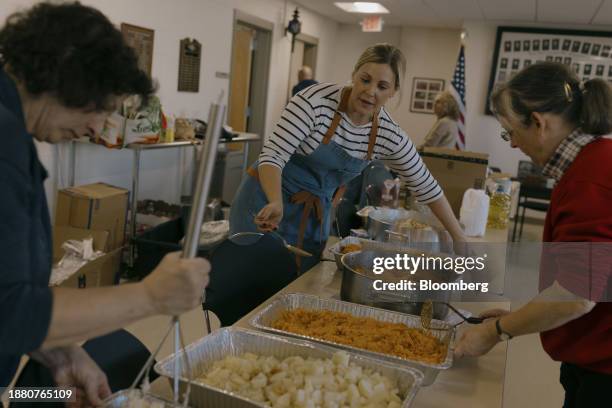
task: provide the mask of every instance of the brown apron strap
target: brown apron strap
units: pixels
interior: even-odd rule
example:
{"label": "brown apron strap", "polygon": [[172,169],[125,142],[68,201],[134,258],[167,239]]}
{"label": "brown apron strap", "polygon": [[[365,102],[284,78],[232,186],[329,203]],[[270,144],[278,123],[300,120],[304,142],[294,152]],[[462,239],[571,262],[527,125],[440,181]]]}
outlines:
{"label": "brown apron strap", "polygon": [[342,198],[346,191],[347,187],[343,184],[338,187],[335,192],[332,199],[332,206],[336,207]]}
{"label": "brown apron strap", "polygon": [[249,176],[253,177],[257,180],[259,180],[259,176],[258,169],[255,167],[249,167],[246,172]]}
{"label": "brown apron strap", "polygon": [[341,99],[335,113],[331,123],[322,141],[323,144],[328,144],[334,136],[336,129],[341,119],[341,112],[345,112],[347,108],[348,104],[348,100],[351,92],[351,87],[345,87],[341,92]]}
{"label": "brown apron strap", "polygon": [[[294,194],[291,198],[291,202],[298,204],[303,204],[304,206],[302,213],[298,235],[297,248],[303,248],[304,235],[310,213],[314,210],[316,218],[318,219],[321,225],[321,232],[323,227],[323,209],[319,197],[307,191],[301,191]],[[296,262],[299,269],[301,266],[301,257],[296,255]]]}
{"label": "brown apron strap", "polygon": [[378,125],[379,118],[378,118],[380,110],[376,111],[372,119],[372,123],[371,130],[369,137],[368,151],[367,156],[367,160],[372,160],[372,157],[377,137]]}

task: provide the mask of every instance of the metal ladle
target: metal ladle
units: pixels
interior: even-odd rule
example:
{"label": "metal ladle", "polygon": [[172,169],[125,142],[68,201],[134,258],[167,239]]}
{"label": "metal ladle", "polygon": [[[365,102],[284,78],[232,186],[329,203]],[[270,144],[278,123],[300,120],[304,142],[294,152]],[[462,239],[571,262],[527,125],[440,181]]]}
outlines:
{"label": "metal ladle", "polygon": [[[425,300],[422,305],[420,316],[421,324],[422,328],[430,330],[439,330],[439,329],[431,327],[431,322],[433,318],[433,302],[430,300]],[[392,301],[396,302],[409,301],[407,297],[401,294],[391,293],[387,292],[381,293],[380,292],[371,298],[377,301]],[[460,317],[465,322],[471,324],[481,324],[486,319],[481,317],[467,317],[457,309],[449,303],[440,301],[436,301],[436,303],[440,303],[445,305]]]}
{"label": "metal ladle", "polygon": [[[431,330],[431,322],[433,314],[433,302],[430,300],[426,300],[423,304],[421,311],[421,323],[423,328]],[[446,302],[437,302],[444,304],[448,307],[455,313],[465,322],[471,324],[480,324],[486,319],[481,317],[467,317],[454,307]]]}
{"label": "metal ladle", "polygon": [[[239,232],[230,236],[228,240],[238,245],[245,246],[252,245],[258,242],[265,234],[261,232]],[[269,234],[271,234],[281,241],[284,247],[291,252],[299,256],[308,257],[314,256],[312,254],[306,251],[292,245],[288,244],[286,240],[279,234],[273,231],[270,231]]]}

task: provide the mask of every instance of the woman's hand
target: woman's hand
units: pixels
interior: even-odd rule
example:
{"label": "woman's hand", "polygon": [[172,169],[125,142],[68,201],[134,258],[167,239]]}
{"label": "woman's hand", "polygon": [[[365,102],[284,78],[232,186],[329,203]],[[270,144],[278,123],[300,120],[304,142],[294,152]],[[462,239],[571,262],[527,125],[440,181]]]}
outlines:
{"label": "woman's hand", "polygon": [[156,313],[168,315],[179,315],[193,309],[202,302],[202,295],[209,281],[210,263],[205,259],[196,257],[191,259],[182,258],[180,252],[173,252],[166,255],[154,270],[138,284],[144,288],[151,305]]}
{"label": "woman's hand", "polygon": [[475,249],[471,247],[471,243],[467,239],[467,237],[463,234],[458,234],[452,237],[453,239],[453,248],[456,255],[468,257],[472,256],[476,256]]}
{"label": "woman's hand", "polygon": [[66,405],[69,407],[76,408],[98,406],[102,405],[103,399],[109,396],[111,392],[106,375],[81,346],[67,346],[51,349],[32,352],[31,357],[49,368],[51,372],[56,385],[60,387],[75,387],[76,391],[76,400]]}
{"label": "woman's hand", "polygon": [[481,324],[470,326],[462,332],[455,346],[454,355],[456,358],[460,358],[464,356],[476,357],[481,356],[489,352],[500,340],[497,334],[494,321],[489,320]]}
{"label": "woman's hand", "polygon": [[510,313],[510,311],[509,310],[501,309],[490,309],[480,314],[479,317],[487,319],[495,318],[499,318],[505,315]]}
{"label": "woman's hand", "polygon": [[283,206],[282,202],[271,202],[263,207],[255,217],[254,222],[261,231],[268,232],[277,229],[282,219],[283,215]]}

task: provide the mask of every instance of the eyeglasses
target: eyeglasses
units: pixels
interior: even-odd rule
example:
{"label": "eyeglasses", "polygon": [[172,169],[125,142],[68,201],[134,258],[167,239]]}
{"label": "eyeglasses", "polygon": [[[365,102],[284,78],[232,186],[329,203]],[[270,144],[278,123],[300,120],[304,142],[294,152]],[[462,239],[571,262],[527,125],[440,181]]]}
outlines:
{"label": "eyeglasses", "polygon": [[508,131],[502,128],[500,135],[503,140],[507,142],[510,142],[512,137],[512,132],[510,131]]}

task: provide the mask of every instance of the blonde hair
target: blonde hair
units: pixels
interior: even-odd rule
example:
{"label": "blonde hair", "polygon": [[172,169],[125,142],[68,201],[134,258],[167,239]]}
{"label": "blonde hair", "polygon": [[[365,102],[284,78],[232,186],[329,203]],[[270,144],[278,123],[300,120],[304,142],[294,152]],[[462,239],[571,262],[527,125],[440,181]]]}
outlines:
{"label": "blonde hair", "polygon": [[459,107],[455,99],[449,91],[444,91],[439,94],[435,99],[442,102],[443,107],[441,117],[449,117],[457,122],[460,116],[460,112]]}
{"label": "blonde hair", "polygon": [[368,63],[385,64],[389,65],[394,75],[395,83],[395,90],[401,89],[400,84],[404,77],[406,68],[406,60],[402,52],[396,47],[387,43],[380,43],[369,47],[362,53],[354,67],[353,74],[359,70],[364,65]]}

